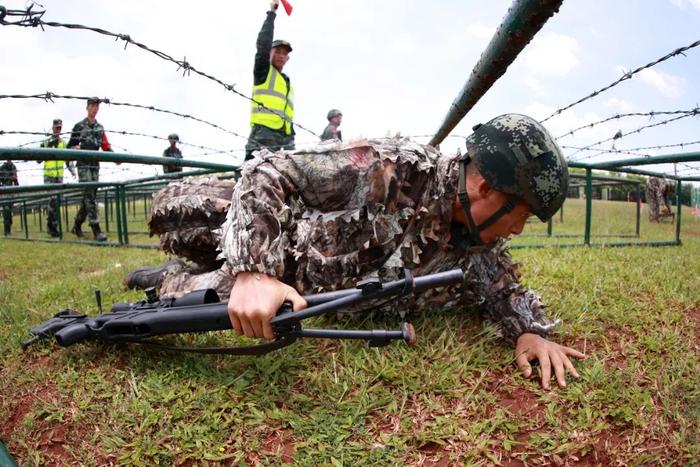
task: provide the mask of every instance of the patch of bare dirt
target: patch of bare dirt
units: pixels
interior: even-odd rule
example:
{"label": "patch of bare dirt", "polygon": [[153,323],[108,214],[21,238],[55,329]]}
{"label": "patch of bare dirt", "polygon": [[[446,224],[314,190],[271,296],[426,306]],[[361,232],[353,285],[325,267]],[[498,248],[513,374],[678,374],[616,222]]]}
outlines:
{"label": "patch of bare dirt", "polygon": [[683,238],[683,236],[698,237],[700,237],[700,233],[699,231],[689,230],[681,230],[681,238]]}
{"label": "patch of bare dirt", "polygon": [[263,447],[262,452],[268,454],[273,454],[281,463],[290,464],[295,460],[293,459],[296,448],[290,432],[288,429],[280,429],[270,434],[263,443]]}
{"label": "patch of bare dirt", "polygon": [[606,341],[609,346],[609,353],[604,357],[603,362],[607,370],[615,368],[626,368],[629,351],[637,337],[632,332],[625,329],[612,327],[605,330]]}
{"label": "patch of bare dirt", "polygon": [[449,455],[440,444],[433,442],[428,442],[428,443],[418,448],[419,457],[417,465],[435,467],[445,467],[451,465]]}

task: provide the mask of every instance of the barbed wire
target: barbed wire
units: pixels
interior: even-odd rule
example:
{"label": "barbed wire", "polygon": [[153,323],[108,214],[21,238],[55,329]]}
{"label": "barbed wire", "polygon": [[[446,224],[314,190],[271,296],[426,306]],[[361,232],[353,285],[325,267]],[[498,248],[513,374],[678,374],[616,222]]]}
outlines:
{"label": "barbed wire", "polygon": [[651,119],[658,115],[665,115],[684,114],[698,112],[698,105],[694,109],[688,110],[666,111],[652,111],[643,113],[639,112],[617,114],[607,118],[578,127],[555,138],[557,140],[572,135],[577,132],[584,129],[589,129],[601,124],[614,120],[628,117],[643,116],[647,116]]}
{"label": "barbed wire", "polygon": [[[622,154],[648,158],[654,157],[653,155],[646,153],[633,152],[636,150],[643,149],[646,148],[633,148],[629,150],[610,149],[608,150],[604,149],[600,149],[594,154],[588,155],[575,161],[578,162],[590,159],[606,154]],[[691,166],[687,163],[681,162],[677,164],[696,170],[695,166]],[[656,149],[660,148],[674,146],[672,145],[660,145],[662,146],[649,147],[649,149]],[[582,148],[571,146],[561,146],[562,148],[571,149],[577,149],[581,150],[585,148]],[[688,143],[681,143],[684,144],[690,144]]]}
{"label": "barbed wire", "polygon": [[[285,114],[269,108],[259,101],[237,90],[234,84],[229,84],[214,76],[197,69],[187,61],[186,57],[182,60],[178,60],[163,52],[153,49],[142,43],[135,41],[127,34],[116,33],[99,28],[77,24],[44,21],[42,18],[46,11],[32,11],[33,3],[25,10],[7,10],[0,6],[0,25],[27,27],[40,27],[43,31],[45,26],[52,27],[92,31],[99,34],[115,38],[115,41],[121,40],[125,42],[124,50],[130,43],[162,59],[178,65],[177,71],[183,70],[183,76],[188,75],[192,72],[219,84],[229,91],[255,104],[259,108],[271,111],[287,122],[319,138],[315,132],[297,123],[292,122]],[[5,21],[6,16],[22,17],[17,21]]]}
{"label": "barbed wire", "polygon": [[575,161],[585,160],[588,156],[583,158],[575,159],[571,158],[576,154],[585,150],[598,150],[603,149],[594,147],[607,142],[620,139],[631,134],[639,133],[646,129],[663,125],[689,117],[700,115],[700,109],[696,109],[693,111],[676,117],[640,127],[636,129],[625,133],[619,132],[611,137],[586,146],[577,150],[568,156],[570,160]]}
{"label": "barbed wire", "polygon": [[[248,137],[209,121],[192,115],[166,109],[159,108],[151,105],[133,104],[135,103],[113,101],[106,97],[99,100],[109,105],[130,107],[164,113],[199,122],[207,125],[222,131],[247,140]],[[0,99],[41,99],[47,102],[55,103],[53,99],[85,100],[92,98],[91,96],[84,96],[64,95],[56,94],[50,91],[46,91],[45,93],[27,94],[0,95]]]}
{"label": "barbed wire", "polygon": [[[178,144],[186,146],[209,151],[203,155],[228,154],[237,151],[246,150],[244,149],[221,149],[213,148],[180,140]],[[44,142],[48,138],[52,136],[52,133],[48,132],[5,130],[0,129],[0,136],[14,134],[39,135],[43,135],[47,138],[34,142],[24,143],[18,147]],[[136,136],[150,138],[159,140],[168,141],[168,138],[155,135],[141,133],[124,130],[111,130],[105,129],[104,131],[108,133],[125,135],[128,136]],[[61,136],[71,135],[72,131],[58,133],[58,135]],[[125,152],[130,152],[129,150],[113,143],[110,143],[114,146],[118,146],[125,150]]]}
{"label": "barbed wire", "polygon": [[610,84],[602,88],[597,90],[586,96],[570,104],[555,111],[539,123],[543,123],[555,116],[560,114],[564,111],[569,109],[608,90],[622,82],[631,78],[637,73],[645,69],[650,68],[662,62],[678,55],[682,55],[685,56],[684,52],[700,45],[700,40],[698,40],[686,46],[678,48],[656,60],[639,67],[634,70],[624,73],[622,77]]}
{"label": "barbed wire", "polygon": [[[638,147],[634,148],[618,149],[611,148],[606,150],[602,149],[594,149],[600,152],[594,156],[605,153],[615,153],[632,155],[646,157],[652,157],[650,154],[637,152],[637,151],[662,149],[676,147],[682,147],[700,144],[700,141],[691,141],[679,143],[652,146]],[[561,145],[561,148],[565,149],[584,150],[595,150],[593,149],[588,149],[581,147],[565,145]]]}

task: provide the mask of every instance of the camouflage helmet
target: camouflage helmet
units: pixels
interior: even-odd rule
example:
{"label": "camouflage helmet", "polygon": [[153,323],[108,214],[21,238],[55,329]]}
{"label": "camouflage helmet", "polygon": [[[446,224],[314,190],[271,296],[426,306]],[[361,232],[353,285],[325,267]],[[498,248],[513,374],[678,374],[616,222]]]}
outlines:
{"label": "camouflage helmet", "polygon": [[172,140],[179,141],[179,137],[178,134],[174,133],[172,133],[168,135],[168,140]]}
{"label": "camouflage helmet", "polygon": [[327,120],[331,120],[333,118],[337,116],[342,116],[342,112],[338,109],[331,109],[327,114]]}
{"label": "camouflage helmet", "polygon": [[512,196],[527,203],[538,218],[544,223],[560,209],[567,195],[569,178],[567,165],[561,150],[550,134],[540,123],[529,117],[519,114],[506,114],[495,118],[486,123],[474,127],[474,131],[466,140],[467,152],[464,156],[473,162],[482,176],[495,190]]}

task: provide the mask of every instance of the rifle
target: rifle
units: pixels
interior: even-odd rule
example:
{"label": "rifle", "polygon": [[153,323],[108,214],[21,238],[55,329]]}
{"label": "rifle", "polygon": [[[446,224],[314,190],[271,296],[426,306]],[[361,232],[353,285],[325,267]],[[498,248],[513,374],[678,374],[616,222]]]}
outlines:
{"label": "rifle", "polygon": [[403,279],[384,283],[375,278],[359,281],[354,289],[347,289],[305,296],[308,305],[306,309],[294,312],[291,302],[285,302],[270,322],[277,338],[270,342],[254,345],[231,347],[172,347],[147,338],[160,335],[225,330],[232,328],[227,309],[227,302],[221,302],[215,290],[209,289],[194,291],[179,298],[159,299],[154,288],[146,289],[146,299],[135,303],[115,303],[109,312],[103,314],[99,291],[95,292],[100,313],[91,317],[70,309],[61,310],[52,318],[30,330],[30,338],[20,343],[24,351],[37,340],[54,337],[59,346],[67,347],[84,340],[95,339],[117,342],[131,342],[156,346],[163,349],[203,353],[216,353],[234,355],[259,355],[290,345],[300,338],[358,339],[367,341],[370,348],[388,345],[391,341],[401,339],[411,346],[416,342],[415,330],[409,322],[403,322],[400,330],[352,330],[303,328],[301,323],[304,319],[336,311],[365,302],[380,299],[394,299],[419,293],[429,289],[463,283],[463,273],[461,268],[414,278],[409,270],[405,270]]}

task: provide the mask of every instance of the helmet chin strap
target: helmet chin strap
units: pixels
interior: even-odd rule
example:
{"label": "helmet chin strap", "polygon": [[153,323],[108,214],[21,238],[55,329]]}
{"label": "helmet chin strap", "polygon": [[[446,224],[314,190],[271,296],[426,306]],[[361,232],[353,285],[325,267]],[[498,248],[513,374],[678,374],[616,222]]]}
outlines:
{"label": "helmet chin strap", "polygon": [[475,224],[471,211],[471,207],[468,194],[466,188],[466,167],[472,161],[467,153],[460,162],[458,192],[458,196],[466,215],[467,223],[466,229],[472,245],[482,245],[481,232],[496,222],[502,217],[510,212],[514,209],[517,202],[517,197],[510,195],[501,207],[482,223],[478,225]]}

